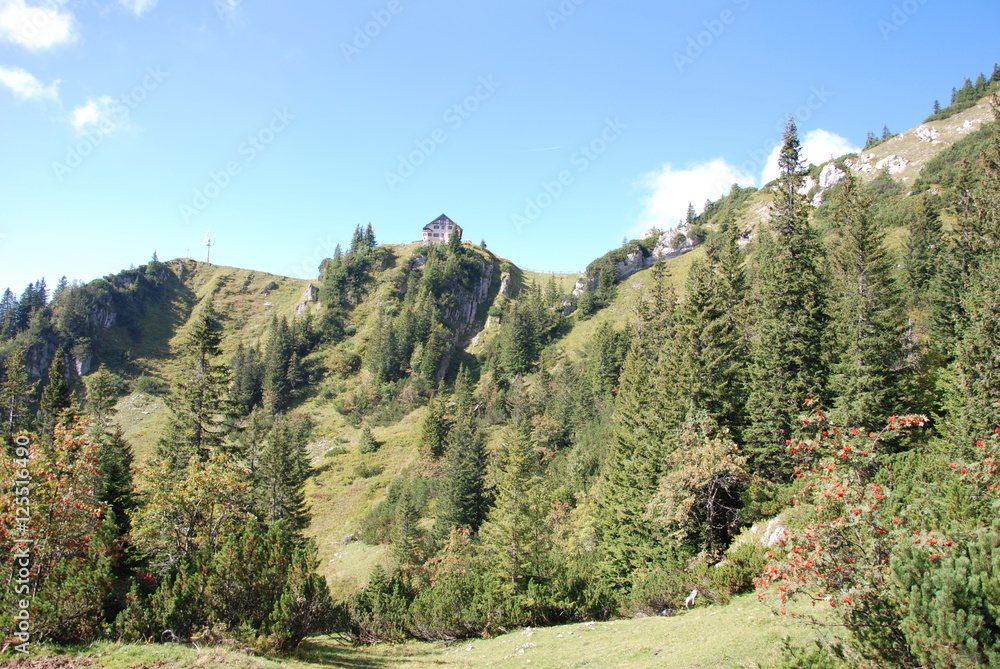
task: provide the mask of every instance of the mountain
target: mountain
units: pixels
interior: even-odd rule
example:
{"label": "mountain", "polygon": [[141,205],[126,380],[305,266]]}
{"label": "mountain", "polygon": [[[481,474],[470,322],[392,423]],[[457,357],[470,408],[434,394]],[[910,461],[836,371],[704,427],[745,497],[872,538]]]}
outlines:
{"label": "mountain", "polygon": [[[760,189],[736,187],[678,230],[652,230],[593,261],[581,276],[531,273],[473,243],[376,244],[374,229],[357,228],[349,250],[326,260],[315,280],[302,280],[182,259],[151,263],[82,285],[59,286],[49,302],[44,285],[0,306],[8,432],[25,427],[58,444],[56,382],[63,362],[79,408],[112,426],[132,448],[142,481],[133,509],[135,540],[148,548],[134,573],[149,576],[149,601],[168,590],[179,597],[203,563],[158,559],[147,529],[156,480],[205,465],[234,466],[216,492],[247,489],[226,513],[284,528],[261,510],[292,503],[257,489],[273,458],[285,458],[269,485],[303,493],[311,521],[290,542],[316,541],[314,570],[328,585],[337,604],[324,621],[357,642],[448,639],[498,634],[516,627],[672,611],[695,590],[718,604],[756,586],[764,596],[793,587],[833,607],[857,656],[880,657],[889,642],[858,630],[857,621],[877,616],[904,644],[892,650],[907,662],[927,662],[920,640],[948,636],[919,613],[935,603],[902,596],[900,584],[922,569],[950,569],[970,555],[904,552],[882,535],[977,546],[992,542],[981,483],[995,473],[981,453],[1000,431],[994,396],[995,284],[1000,231],[996,213],[1000,139],[987,98],[960,101],[914,129],[870,141],[864,152],[800,168],[794,124],[786,131],[783,176]],[[208,455],[180,447],[194,388]],[[920,511],[910,505],[918,489],[934,499],[967,500],[967,511]],[[837,554],[808,553],[816,569],[806,574],[781,551],[816,551],[815,529]],[[115,400],[113,410],[93,408],[100,368]],[[20,352],[36,393],[11,390]],[[967,473],[981,462],[988,468],[947,488],[938,467]],[[851,504],[822,516],[822,499],[846,494]],[[198,549],[209,564],[225,552],[211,538]],[[15,424],[13,406],[37,406],[39,415]],[[849,531],[865,536],[862,555],[843,536]],[[299,443],[309,469],[282,450]],[[862,563],[847,575],[833,565]],[[249,535],[238,551],[256,550]],[[983,628],[961,633],[985,639]]]}

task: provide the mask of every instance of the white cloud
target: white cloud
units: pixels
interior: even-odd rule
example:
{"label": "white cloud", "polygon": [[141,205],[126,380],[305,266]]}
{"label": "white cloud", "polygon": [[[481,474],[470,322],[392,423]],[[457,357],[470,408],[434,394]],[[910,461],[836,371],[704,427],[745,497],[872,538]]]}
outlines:
{"label": "white cloud", "polygon": [[58,100],[58,86],[61,81],[57,79],[47,86],[42,85],[40,81],[28,72],[21,68],[0,66],[0,83],[8,88],[19,98],[23,100],[40,99]]}
{"label": "white cloud", "polygon": [[640,180],[640,186],[649,191],[645,201],[643,214],[634,232],[638,234],[653,226],[663,229],[672,229],[685,219],[689,203],[700,213],[706,200],[715,200],[728,193],[734,183],[744,186],[755,186],[755,176],[719,158],[684,169],[677,169],[666,163],[659,171],[646,174]]}
{"label": "white cloud", "polygon": [[[818,165],[846,154],[860,152],[861,148],[854,145],[847,139],[836,134],[822,129],[816,129],[805,134],[801,141],[800,158],[807,164],[812,163]],[[770,154],[761,177],[761,185],[766,184],[779,176],[778,161],[782,145],[778,143]]]}
{"label": "white cloud", "polygon": [[0,0],[0,40],[19,45],[30,50],[43,50],[63,43],[72,42],[75,38],[73,14],[63,11],[56,3],[51,3],[46,6],[28,6],[25,0]]}
{"label": "white cloud", "polygon": [[239,8],[243,0],[213,0],[213,5],[220,20],[225,22],[230,25],[238,23],[240,19],[239,12]]}
{"label": "white cloud", "polygon": [[159,0],[118,0],[121,5],[137,16],[140,16],[155,7],[158,1]]}
{"label": "white cloud", "polygon": [[87,103],[73,110],[69,119],[79,135],[83,135],[95,131],[107,135],[128,126],[129,118],[129,111],[127,107],[109,96],[103,96],[96,99],[88,99]]}

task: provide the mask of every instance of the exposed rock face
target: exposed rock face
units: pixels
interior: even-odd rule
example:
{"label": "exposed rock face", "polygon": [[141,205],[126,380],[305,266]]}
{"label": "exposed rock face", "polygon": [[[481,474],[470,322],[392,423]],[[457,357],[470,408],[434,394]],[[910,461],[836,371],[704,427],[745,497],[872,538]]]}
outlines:
{"label": "exposed rock face", "polygon": [[296,307],[296,313],[300,315],[304,314],[310,304],[318,304],[319,289],[311,283],[309,283],[303,294],[300,302]]}
{"label": "exposed rock face", "polygon": [[941,143],[938,139],[940,136],[940,132],[936,129],[927,125],[922,125],[915,130],[915,135],[920,141],[932,143],[933,146]]}
{"label": "exposed rock face", "polygon": [[419,254],[412,259],[410,263],[410,268],[414,269],[422,267],[427,261],[427,254]]}
{"label": "exposed rock face", "polygon": [[966,135],[974,132],[977,128],[976,126],[982,123],[982,120],[977,118],[978,119],[970,119],[965,121],[961,126],[957,128],[957,132],[961,134]]}
{"label": "exposed rock face", "polygon": [[844,163],[847,167],[856,172],[870,173],[876,171],[872,163],[876,157],[874,154],[868,153],[862,153],[855,162],[850,159],[845,159]]}
{"label": "exposed rock face", "polygon": [[616,262],[616,267],[618,271],[617,279],[620,281],[634,274],[647,266],[644,262],[644,254],[640,249],[627,253],[624,260]]}
{"label": "exposed rock face", "polygon": [[875,165],[875,169],[879,171],[886,169],[889,174],[897,174],[905,170],[910,161],[900,156],[893,154],[881,160]]}
{"label": "exposed rock face", "polygon": [[275,281],[270,281],[265,287],[261,289],[260,294],[264,295],[268,295],[271,291],[276,290],[280,287]]}
{"label": "exposed rock face", "polygon": [[510,272],[504,272],[501,277],[501,284],[498,293],[508,299],[512,297],[512,282]]}
{"label": "exposed rock face", "polygon": [[581,274],[575,285],[572,293],[574,297],[578,297],[586,290],[592,291],[596,288],[598,277],[589,277],[585,274]]}
{"label": "exposed rock face", "polygon": [[696,245],[690,234],[690,228],[687,226],[682,226],[674,231],[668,231],[661,235],[649,263],[650,266],[658,259],[670,259],[694,249]]}
{"label": "exposed rock face", "polygon": [[847,174],[834,163],[831,162],[824,167],[820,174],[819,183],[821,190],[826,190],[841,182],[846,178]]}
{"label": "exposed rock face", "polygon": [[461,342],[470,334],[479,306],[488,299],[493,271],[493,263],[483,261],[478,279],[470,289],[460,288],[455,291],[455,305],[443,310],[442,315],[457,325],[456,339]]}
{"label": "exposed rock face", "polygon": [[92,370],[93,358],[93,354],[89,350],[79,354],[79,357],[74,356],[73,361],[78,376],[83,376],[87,374]]}
{"label": "exposed rock face", "polygon": [[799,194],[804,195],[808,194],[817,184],[817,181],[811,176],[806,176],[803,180],[802,186],[798,190]]}

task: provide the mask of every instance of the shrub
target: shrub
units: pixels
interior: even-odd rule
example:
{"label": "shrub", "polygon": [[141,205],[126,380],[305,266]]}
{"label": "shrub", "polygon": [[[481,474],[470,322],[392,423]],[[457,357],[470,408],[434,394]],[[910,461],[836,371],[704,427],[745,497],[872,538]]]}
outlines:
{"label": "shrub", "polygon": [[163,396],[169,393],[169,384],[166,382],[154,376],[144,374],[135,379],[132,385],[132,391],[154,396]]}
{"label": "shrub", "polygon": [[741,542],[732,549],[726,559],[715,566],[711,571],[711,580],[714,587],[719,590],[734,594],[745,592],[753,588],[754,580],[760,576],[768,562],[767,549],[759,544],[750,542]]}

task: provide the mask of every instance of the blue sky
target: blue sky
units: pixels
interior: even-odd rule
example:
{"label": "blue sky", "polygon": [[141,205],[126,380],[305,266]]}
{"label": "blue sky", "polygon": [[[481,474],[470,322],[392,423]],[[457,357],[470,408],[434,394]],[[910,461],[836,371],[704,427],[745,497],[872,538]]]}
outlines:
{"label": "blue sky", "polygon": [[379,242],[413,242],[423,225],[444,212],[464,227],[468,238],[532,270],[579,271],[594,258],[653,225],[671,229],[691,201],[699,208],[734,182],[759,186],[787,115],[796,114],[805,146],[817,162],[862,145],[867,132],[913,128],[967,76],[990,72],[999,55],[1000,5],[993,0],[849,0],[833,3],[715,0],[697,3],[588,0],[418,1],[178,0],[0,0],[0,285],[19,291],[38,277],[88,280],[160,256],[205,258],[204,233],[215,234],[212,262],[307,278],[357,224],[373,223]]}

